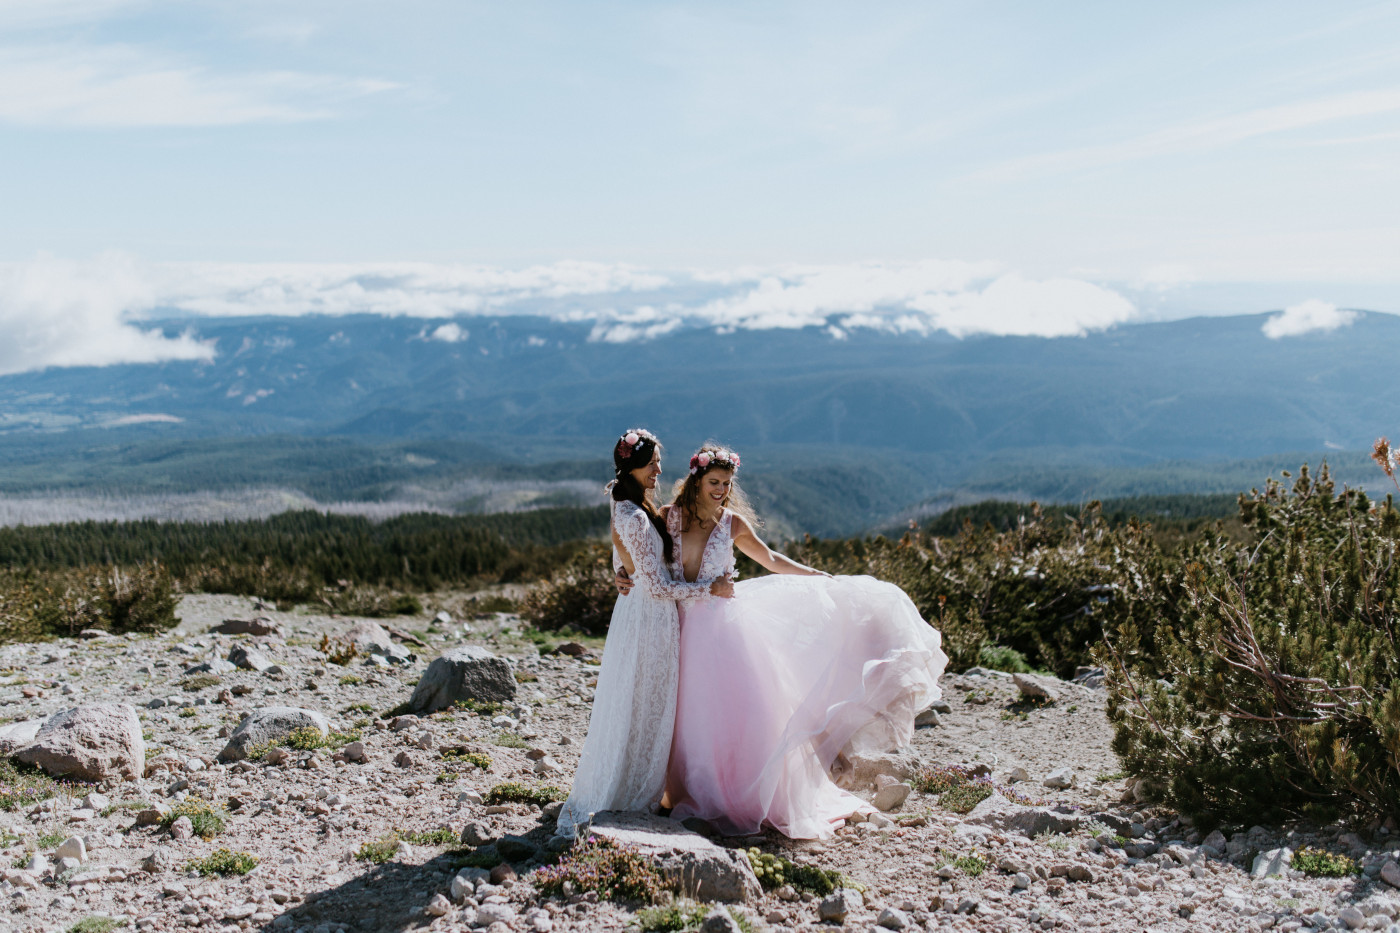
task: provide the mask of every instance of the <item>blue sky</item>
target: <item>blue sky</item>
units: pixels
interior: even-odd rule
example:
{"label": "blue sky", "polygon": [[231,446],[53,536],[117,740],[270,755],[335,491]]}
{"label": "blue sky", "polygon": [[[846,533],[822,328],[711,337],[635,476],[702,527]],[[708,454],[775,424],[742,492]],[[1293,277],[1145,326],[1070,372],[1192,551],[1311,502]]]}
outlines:
{"label": "blue sky", "polygon": [[[575,261],[761,280],[763,271],[967,262],[1032,281],[1108,282],[1142,314],[1262,310],[1308,299],[1400,312],[1400,3],[1347,3],[633,3],[311,2],[103,0],[0,0],[0,260],[10,264],[0,295],[16,302],[15,264],[87,262],[115,250],[147,280],[144,303],[169,302],[173,263],[232,264],[248,282],[268,281],[273,264],[338,264],[424,263],[447,269],[521,270]],[[112,313],[141,312],[139,294]]]}

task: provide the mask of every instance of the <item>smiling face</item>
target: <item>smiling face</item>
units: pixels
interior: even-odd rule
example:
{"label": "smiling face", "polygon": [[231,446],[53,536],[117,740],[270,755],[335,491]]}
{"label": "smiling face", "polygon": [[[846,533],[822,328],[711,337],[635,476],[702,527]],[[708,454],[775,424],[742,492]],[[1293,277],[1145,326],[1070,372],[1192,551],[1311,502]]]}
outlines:
{"label": "smiling face", "polygon": [[654,448],[651,460],[646,465],[631,470],[630,474],[644,489],[651,490],[656,487],[658,477],[662,471],[661,467],[660,450]]}
{"label": "smiling face", "polygon": [[734,475],[733,471],[721,468],[715,468],[707,471],[699,480],[699,509],[707,514],[712,514],[728,503]]}

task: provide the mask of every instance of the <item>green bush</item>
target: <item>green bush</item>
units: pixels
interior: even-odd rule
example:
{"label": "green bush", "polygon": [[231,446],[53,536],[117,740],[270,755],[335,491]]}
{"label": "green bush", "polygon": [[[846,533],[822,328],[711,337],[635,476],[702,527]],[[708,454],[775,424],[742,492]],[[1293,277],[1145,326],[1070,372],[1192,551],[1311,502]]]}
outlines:
{"label": "green bush", "polygon": [[1035,503],[1008,531],[965,523],[957,535],[948,539],[913,529],[896,542],[883,537],[833,542],[806,541],[792,550],[796,559],[834,573],[867,574],[899,585],[913,601],[923,617],[940,630],[952,670],[962,670],[990,659],[1071,676],[1076,666],[1087,664],[1104,628],[1132,622],[1149,636],[1154,618],[1170,611],[1178,593],[1168,560],[1147,527],[1132,519],[1116,527],[1109,525],[1096,502],[1085,507],[1076,518],[1044,513]]}
{"label": "green bush", "polygon": [[638,850],[596,837],[591,837],[575,846],[554,865],[539,869],[530,876],[536,887],[544,896],[564,896],[566,883],[577,894],[592,892],[603,898],[624,901],[651,903],[659,902],[670,890],[665,878]]}
{"label": "green bush", "polygon": [[569,626],[592,635],[606,634],[617,597],[610,549],[604,545],[594,543],[573,558],[546,581],[532,589],[520,603],[519,611],[522,618],[538,630],[557,631]]}
{"label": "green bush", "polygon": [[128,925],[128,920],[109,917],[102,915],[91,915],[70,925],[65,933],[108,933]]}
{"label": "green bush", "polygon": [[1240,516],[1251,540],[1241,547],[1215,535],[1189,548],[1180,575],[1185,596],[1150,636],[1131,618],[1112,627],[1099,659],[1106,669],[1115,750],[1152,799],[1168,802],[1205,825],[1223,821],[1250,823],[1301,816],[1329,819],[1342,815],[1379,815],[1400,812],[1400,622],[1399,516],[1389,498],[1378,506],[1357,490],[1336,491],[1325,464],[1315,480],[1304,466],[1290,488],[1270,479],[1265,488],[1240,497]]}
{"label": "green bush", "polygon": [[259,862],[258,858],[247,852],[235,852],[222,848],[201,859],[190,861],[188,868],[202,875],[246,875],[254,869]]}
{"label": "green bush", "polygon": [[167,830],[181,817],[188,817],[195,834],[207,841],[225,830],[228,813],[224,809],[214,807],[210,802],[200,798],[191,796],[180,802],[161,818],[161,826]]}
{"label": "green bush", "polygon": [[513,782],[494,785],[484,796],[484,803],[488,805],[496,805],[508,803],[528,803],[543,807],[550,803],[567,799],[567,794],[558,788],[551,786],[531,787]]}
{"label": "green bush", "polygon": [[788,884],[799,890],[809,891],[819,896],[825,896],[843,885],[844,879],[840,872],[821,868],[817,866],[796,863],[784,857],[763,852],[754,846],[744,852],[761,885],[766,890],[776,889]]}
{"label": "green bush", "polygon": [[1296,851],[1289,862],[1291,867],[1313,877],[1346,877],[1362,873],[1356,861],[1345,855],[1332,853],[1321,849],[1306,847]]}

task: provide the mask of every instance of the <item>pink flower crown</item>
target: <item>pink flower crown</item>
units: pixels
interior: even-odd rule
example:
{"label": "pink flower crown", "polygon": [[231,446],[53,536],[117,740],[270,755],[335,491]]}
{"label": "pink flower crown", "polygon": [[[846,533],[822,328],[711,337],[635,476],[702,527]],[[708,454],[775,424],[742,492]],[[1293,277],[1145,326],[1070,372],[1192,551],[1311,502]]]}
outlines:
{"label": "pink flower crown", "polygon": [[622,435],[617,444],[617,452],[625,458],[630,458],[639,444],[645,439],[656,445],[659,441],[652,433],[643,429],[633,429]]}
{"label": "pink flower crown", "polygon": [[741,457],[735,452],[723,449],[713,451],[703,450],[691,457],[689,467],[689,471],[692,475],[712,465],[718,465],[733,471],[737,472],[741,464]]}

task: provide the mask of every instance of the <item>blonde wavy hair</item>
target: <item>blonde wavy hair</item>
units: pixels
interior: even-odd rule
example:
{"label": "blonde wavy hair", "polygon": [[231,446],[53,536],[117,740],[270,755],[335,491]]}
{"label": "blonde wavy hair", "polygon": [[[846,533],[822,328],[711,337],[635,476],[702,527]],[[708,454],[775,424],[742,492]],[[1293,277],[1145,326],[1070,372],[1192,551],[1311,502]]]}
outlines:
{"label": "blonde wavy hair", "polygon": [[674,483],[672,508],[680,508],[685,522],[698,521],[698,502],[701,479],[712,471],[723,470],[734,474],[728,495],[721,503],[723,507],[740,516],[756,527],[762,524],[737,480],[737,471],[732,460],[716,458],[716,454],[733,454],[732,449],[712,442],[708,442],[699,448],[691,458],[693,464],[701,454],[710,454],[708,465],[702,467],[697,465],[694,472],[690,472]]}

